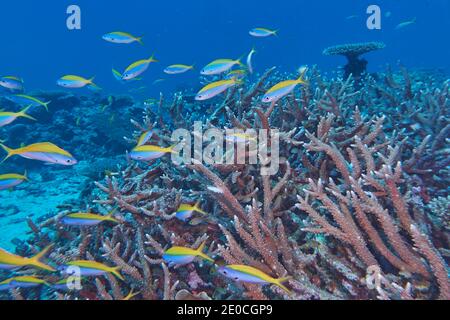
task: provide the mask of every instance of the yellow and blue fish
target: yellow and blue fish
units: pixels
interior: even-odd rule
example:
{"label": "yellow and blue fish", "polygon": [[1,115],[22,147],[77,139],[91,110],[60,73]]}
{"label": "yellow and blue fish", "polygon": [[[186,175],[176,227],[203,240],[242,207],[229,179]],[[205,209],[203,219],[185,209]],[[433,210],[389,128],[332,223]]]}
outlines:
{"label": "yellow and blue fish", "polygon": [[15,76],[3,76],[5,77],[0,77],[0,86],[1,86],[10,90],[15,91],[23,91],[24,89],[24,83],[23,79],[20,78]]}
{"label": "yellow and blue fish", "polygon": [[35,97],[30,96],[22,94],[13,94],[15,95],[11,95],[4,97],[7,99],[11,101],[20,105],[28,105],[34,107],[42,106],[46,108],[47,112],[48,110],[48,106],[51,102],[52,101],[45,102]]}
{"label": "yellow and blue fish", "polygon": [[28,107],[19,112],[0,112],[0,127],[2,127],[12,123],[13,122],[18,118],[20,118],[20,117],[29,119],[35,121],[36,119],[31,116],[27,114],[28,110],[33,106],[28,106]]}
{"label": "yellow and blue fish", "polygon": [[124,280],[123,276],[119,273],[120,267],[110,267],[101,263],[95,261],[85,260],[78,260],[69,262],[65,265],[59,267],[59,270],[64,274],[70,274],[70,267],[76,267],[80,268],[80,276],[101,276],[109,273],[112,274],[121,280]]}
{"label": "yellow and blue fish", "polygon": [[80,277],[76,277],[72,275],[72,276],[61,280],[51,284],[49,286],[55,290],[62,291],[70,291],[71,285],[74,283],[72,282],[79,281],[81,284],[82,278]]}
{"label": "yellow and blue fish", "polygon": [[164,72],[168,74],[179,74],[184,73],[188,71],[193,69],[195,67],[192,65],[176,64],[168,66],[164,70]]}
{"label": "yellow and blue fish", "polygon": [[276,279],[266,274],[260,270],[256,268],[250,266],[242,265],[226,265],[218,268],[217,271],[226,277],[238,282],[244,282],[258,284],[273,284],[279,287],[289,294],[291,294],[291,292],[288,288],[283,285],[283,283],[291,279],[291,277],[284,277]]}
{"label": "yellow and blue fish", "polygon": [[256,37],[267,37],[277,35],[278,30],[272,30],[265,28],[255,28],[251,30],[250,29],[249,33],[251,36]]}
{"label": "yellow and blue fish", "polygon": [[93,82],[94,78],[94,77],[87,79],[80,76],[74,75],[66,75],[62,77],[57,81],[57,85],[65,88],[69,88],[73,89],[78,88],[82,88],[86,86],[89,86],[94,88],[98,88],[98,86]]}
{"label": "yellow and blue fish", "polygon": [[154,62],[158,62],[158,61],[154,59],[154,55],[152,55],[149,59],[145,59],[137,61],[131,64],[131,65],[126,68],[122,76],[122,80],[131,80],[137,77],[146,71],[151,63]]}
{"label": "yellow and blue fish", "polygon": [[126,32],[122,32],[118,31],[119,32],[111,32],[106,34],[102,36],[102,39],[109,42],[119,44],[128,44],[132,43],[137,42],[143,45],[142,37],[138,37],[134,36],[131,34]]}
{"label": "yellow and blue fish", "polygon": [[253,74],[254,71],[252,62],[253,56],[256,52],[257,51],[253,48],[250,52],[247,57],[247,67],[249,71],[250,74]]}
{"label": "yellow and blue fish", "polygon": [[164,252],[163,256],[163,260],[169,264],[169,266],[176,265],[185,265],[190,263],[194,261],[198,257],[208,261],[214,263],[214,260],[208,256],[203,252],[205,245],[204,241],[199,247],[199,248],[195,250],[190,248],[176,246],[172,247]]}
{"label": "yellow and blue fish", "polygon": [[200,101],[202,101],[210,99],[222,93],[228,89],[238,84],[240,82],[235,78],[227,80],[222,80],[211,83],[202,88],[197,94],[195,98],[195,100]]}
{"label": "yellow and blue fish", "polygon": [[166,147],[162,147],[155,145],[137,145],[130,153],[130,158],[134,160],[143,161],[149,161],[157,159],[162,157],[167,154],[172,153],[177,153],[172,149],[176,146]]}
{"label": "yellow and blue fish", "polygon": [[242,65],[240,59],[235,60],[229,59],[218,59],[214,61],[205,66],[201,71],[202,76],[203,75],[217,75],[226,72],[236,65]]}
{"label": "yellow and blue fish", "polygon": [[0,145],[7,153],[7,157],[2,161],[4,161],[13,156],[17,155],[27,159],[42,161],[48,164],[57,164],[61,165],[70,166],[77,164],[77,160],[68,152],[49,142],[45,142],[41,143],[38,143],[16,149],[12,149],[0,143]]}
{"label": "yellow and blue fish", "polygon": [[300,84],[306,84],[306,81],[304,79],[304,74],[303,72],[297,80],[289,80],[283,81],[277,84],[267,91],[261,100],[265,103],[271,103],[276,102],[285,96],[289,94]]}
{"label": "yellow and blue fish", "polygon": [[29,181],[28,180],[26,173],[24,175],[16,174],[6,174],[0,175],[0,190],[12,189],[13,188],[19,185],[25,181]]}
{"label": "yellow and blue fish", "polygon": [[18,276],[6,280],[1,282],[0,283],[0,291],[18,288],[31,288],[36,287],[42,285],[49,285],[46,281],[36,276]]}
{"label": "yellow and blue fish", "polygon": [[195,205],[185,204],[181,204],[177,210],[176,213],[176,218],[177,218],[182,221],[185,222],[193,216],[194,212],[197,212],[204,215],[208,214],[200,208],[199,203],[198,201]]}
{"label": "yellow and blue fish", "polygon": [[147,144],[153,136],[154,133],[153,130],[149,130],[144,132],[143,132],[141,136],[139,138],[137,144],[137,146],[142,146]]}
{"label": "yellow and blue fish", "polygon": [[94,226],[107,221],[116,223],[120,222],[113,217],[115,210],[112,210],[109,214],[105,216],[91,213],[72,213],[65,216],[61,219],[61,222],[66,225],[73,226]]}
{"label": "yellow and blue fish", "polygon": [[34,267],[52,272],[57,270],[46,264],[45,264],[40,261],[47,253],[50,250],[51,246],[48,246],[38,254],[30,258],[22,257],[8,252],[0,248],[0,269],[11,270],[17,269],[22,267],[29,266]]}

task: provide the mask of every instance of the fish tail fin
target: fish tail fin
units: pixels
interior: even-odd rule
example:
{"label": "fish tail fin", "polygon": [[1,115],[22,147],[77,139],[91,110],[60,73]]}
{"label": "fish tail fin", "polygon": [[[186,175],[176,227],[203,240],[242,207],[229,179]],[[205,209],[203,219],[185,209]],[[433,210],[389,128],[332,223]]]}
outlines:
{"label": "fish tail fin", "polygon": [[106,221],[107,220],[111,222],[119,223],[119,221],[113,217],[113,216],[117,210],[117,208],[115,208],[109,212],[106,217]]}
{"label": "fish tail fin", "polygon": [[50,249],[51,249],[52,245],[49,245],[40,252],[34,256],[29,259],[30,260],[30,264],[38,268],[53,272],[56,271],[55,269],[48,265],[41,262],[40,259],[42,259],[47,253]]}
{"label": "fish tail fin", "polygon": [[46,110],[48,111],[48,109],[49,111],[48,106],[52,101],[47,101],[49,102],[44,102],[43,104]]}
{"label": "fish tail fin", "polygon": [[0,147],[4,149],[5,152],[7,152],[7,156],[3,159],[1,163],[2,163],[15,154],[14,150],[6,146],[5,145],[0,143]]}
{"label": "fish tail fin", "polygon": [[175,144],[174,144],[167,148],[166,147],[167,152],[175,154],[179,153],[173,150],[178,144],[179,143]]}
{"label": "fish tail fin", "polygon": [[273,31],[273,35],[278,37],[279,35],[278,34],[280,29],[275,30]]}
{"label": "fish tail fin", "polygon": [[150,63],[153,62],[160,62],[154,58],[155,54],[151,54],[153,55],[148,59]]}
{"label": "fish tail fin", "polygon": [[198,201],[197,202],[194,207],[195,207],[195,211],[200,213],[204,215],[207,215],[207,213],[200,208],[200,203],[202,202]]}
{"label": "fish tail fin", "polygon": [[33,117],[27,114],[27,111],[33,106],[31,105],[25,108],[17,114],[20,118],[21,117],[27,118],[31,120],[35,121],[37,120]]}
{"label": "fish tail fin", "polygon": [[118,278],[123,281],[125,280],[123,276],[121,275],[119,271],[120,271],[121,267],[119,266],[117,267],[112,268],[110,272]]}
{"label": "fish tail fin", "polygon": [[292,294],[292,291],[290,290],[285,286],[282,284],[292,279],[291,275],[286,277],[283,277],[275,280],[274,284],[281,288],[282,289],[290,295]]}
{"label": "fish tail fin", "polygon": [[93,81],[95,80],[95,76],[94,76],[89,79],[88,80],[88,84],[93,85],[95,85]]}
{"label": "fish tail fin", "polygon": [[237,64],[242,67],[245,65],[240,61],[244,59],[245,55],[243,55],[241,56],[235,61],[236,63]]}
{"label": "fish tail fin", "polygon": [[28,180],[29,182],[28,175],[27,170],[26,169],[23,175],[23,176],[27,182]]}
{"label": "fish tail fin", "polygon": [[139,37],[137,37],[136,40],[139,44],[144,45],[144,44],[143,40],[142,42],[143,36]]}
{"label": "fish tail fin", "polygon": [[206,244],[206,240],[202,242],[196,251],[197,251],[199,256],[208,261],[214,263],[214,260],[207,255],[203,252],[204,249]]}

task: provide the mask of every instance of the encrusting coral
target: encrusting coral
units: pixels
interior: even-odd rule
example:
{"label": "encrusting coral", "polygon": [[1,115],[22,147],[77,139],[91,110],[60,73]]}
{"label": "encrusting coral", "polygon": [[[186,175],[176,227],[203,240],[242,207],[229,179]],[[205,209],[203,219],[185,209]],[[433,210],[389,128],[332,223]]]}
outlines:
{"label": "encrusting coral", "polygon": [[[85,205],[97,212],[108,212],[114,208],[118,209],[114,216],[120,224],[105,223],[94,227],[73,228],[62,225],[60,219],[68,210],[46,221],[28,221],[33,233],[30,239],[17,248],[17,253],[28,256],[49,244],[55,244],[49,258],[56,266],[75,259],[93,260],[120,267],[125,282],[112,276],[84,279],[82,290],[62,292],[43,287],[34,290],[16,289],[1,293],[1,297],[20,299],[52,298],[59,299],[124,299],[132,292],[142,299],[377,299],[450,299],[450,292],[447,274],[448,232],[445,209],[448,205],[448,130],[449,94],[448,83],[439,74],[422,71],[409,72],[402,67],[398,74],[389,69],[375,78],[366,74],[361,75],[360,86],[355,88],[352,75],[327,80],[315,67],[308,71],[309,84],[301,88],[301,94],[292,94],[267,108],[261,105],[257,97],[282,77],[272,68],[254,85],[244,84],[229,92],[222,104],[198,104],[178,93],[170,104],[161,96],[158,114],[146,108],[142,119],[133,121],[137,131],[125,140],[133,144],[143,131],[154,130],[153,141],[163,146],[170,145],[170,133],[177,128],[194,128],[194,122],[203,119],[203,128],[278,129],[280,144],[280,171],[272,176],[262,174],[270,164],[270,159],[260,158],[257,164],[204,164],[198,160],[178,167],[167,158],[143,164],[129,161],[97,183]],[[277,287],[245,283],[239,284],[219,275],[209,262],[197,262],[182,266],[170,266],[163,258],[164,251],[173,245],[197,249],[206,240],[208,245],[205,253],[221,262],[252,266],[275,278],[292,277],[286,283],[291,295]],[[208,215],[185,222],[178,220],[175,213],[180,204],[198,202]],[[328,49],[327,55],[352,51],[354,56],[383,46],[378,44]],[[26,268],[20,273],[29,274],[35,271]],[[50,275],[48,281],[59,277]]]}

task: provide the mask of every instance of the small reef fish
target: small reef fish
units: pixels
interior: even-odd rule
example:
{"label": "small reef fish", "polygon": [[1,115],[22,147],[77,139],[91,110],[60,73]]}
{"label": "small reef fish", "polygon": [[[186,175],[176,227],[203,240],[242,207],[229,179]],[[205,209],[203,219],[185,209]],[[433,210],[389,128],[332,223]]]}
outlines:
{"label": "small reef fish", "polygon": [[389,12],[386,12],[385,17],[388,18],[392,16],[392,12],[391,11],[387,11]]}
{"label": "small reef fish", "polygon": [[188,71],[193,69],[194,67],[193,65],[189,66],[189,65],[178,64],[174,64],[169,66],[164,69],[164,72],[168,74],[179,74],[184,73]]}
{"label": "small reef fish", "polygon": [[196,212],[200,213],[204,215],[208,214],[199,207],[199,202],[194,205],[184,204],[180,205],[176,212],[176,218],[184,222],[185,222],[193,216],[194,212]]}
{"label": "small reef fish", "polygon": [[46,281],[35,276],[18,276],[6,280],[2,282],[0,282],[0,291],[3,290],[7,290],[17,288],[29,288],[36,287],[42,285],[49,285]]}
{"label": "small reef fish", "polygon": [[149,161],[154,160],[160,158],[169,153],[177,153],[173,150],[174,146],[164,148],[156,145],[142,145],[134,148],[130,153],[130,155],[131,159],[141,161]]}
{"label": "small reef fish", "polygon": [[251,30],[250,29],[249,33],[251,36],[256,37],[262,37],[277,36],[277,34],[278,30],[272,30],[265,28],[255,28]]}
{"label": "small reef fish", "polygon": [[68,273],[68,268],[72,266],[79,267],[81,276],[100,276],[105,274],[110,273],[114,275],[121,280],[124,280],[123,276],[119,273],[120,267],[110,267],[103,264],[95,261],[83,260],[75,260],[77,261],[72,261],[68,263],[60,269],[63,273]]}
{"label": "small reef fish", "polygon": [[28,107],[19,112],[16,113],[12,112],[0,112],[0,127],[2,127],[12,123],[13,122],[18,118],[20,118],[20,117],[29,119],[35,121],[36,119],[26,113],[32,106],[28,106]]}
{"label": "small reef fish", "polygon": [[86,79],[82,77],[74,75],[67,75],[62,77],[57,81],[57,85],[62,87],[69,88],[82,88],[86,86],[98,87],[97,85],[93,83],[94,77],[90,78],[91,79]]}
{"label": "small reef fish", "polygon": [[164,261],[170,265],[168,266],[177,265],[185,265],[190,263],[194,261],[198,257],[208,261],[214,263],[214,260],[205,254],[203,251],[206,242],[203,242],[199,247],[199,248],[195,250],[190,248],[175,246],[170,248],[164,252],[163,257]]}
{"label": "small reef fish", "polygon": [[226,266],[219,267],[217,271],[222,274],[228,278],[232,279],[239,282],[245,282],[259,284],[273,284],[279,287],[289,294],[291,294],[291,292],[288,288],[283,285],[283,283],[291,279],[291,277],[285,277],[276,279],[253,267],[242,265],[228,265]]}
{"label": "small reef fish", "polygon": [[247,72],[245,71],[247,70],[240,69],[236,69],[238,70],[233,70],[229,72],[226,76],[226,79],[232,79],[234,78],[239,80],[243,80],[245,77]]}
{"label": "small reef fish", "polygon": [[142,37],[136,37],[130,34],[131,33],[121,32],[112,32],[106,34],[102,36],[102,39],[109,42],[119,44],[128,44],[132,43],[137,42],[143,45]]}
{"label": "small reef fish", "polygon": [[24,82],[21,78],[13,76],[5,76],[0,78],[0,86],[1,86],[10,90],[17,91],[23,91],[24,87]]}
{"label": "small reef fish", "polygon": [[304,79],[304,74],[303,72],[297,80],[289,80],[283,81],[277,84],[267,91],[265,95],[263,96],[262,100],[265,104],[266,103],[276,102],[285,96],[289,94],[295,89],[297,85],[302,84],[306,84],[305,80]]}
{"label": "small reef fish", "polygon": [[75,282],[79,282],[81,283],[82,278],[80,277],[71,276],[71,277],[66,278],[56,282],[57,283],[50,284],[50,287],[54,289],[54,290],[63,291],[70,291],[74,283]]}
{"label": "small reef fish", "polygon": [[20,105],[29,105],[34,107],[41,106],[45,107],[48,112],[48,106],[51,102],[52,101],[44,102],[34,97],[26,95],[20,94],[16,94],[14,95],[6,96],[5,98],[11,101]]}
{"label": "small reef fish", "polygon": [[38,143],[16,149],[11,149],[1,143],[0,145],[7,153],[7,157],[2,161],[4,161],[13,156],[17,155],[27,159],[42,161],[51,164],[56,164],[68,166],[76,165],[77,160],[68,152],[49,142],[44,142],[42,143]]}
{"label": "small reef fish", "polygon": [[14,187],[19,185],[25,181],[29,181],[28,180],[26,173],[24,175],[16,174],[6,174],[0,175],[0,190],[5,190],[14,188]]}
{"label": "small reef fish", "polygon": [[[112,75],[113,73],[114,78],[120,82],[127,82],[127,81],[123,79],[123,74],[113,68],[112,71]],[[138,77],[128,80],[131,81],[139,81],[143,79],[139,77]]]}
{"label": "small reef fish", "polygon": [[65,216],[61,219],[61,222],[66,225],[73,226],[94,226],[106,221],[117,223],[121,223],[113,217],[115,210],[112,210],[109,214],[105,216],[91,213],[75,213],[69,214]]}
{"label": "small reef fish", "polygon": [[253,48],[250,52],[247,57],[247,67],[249,71],[250,74],[253,74],[254,70],[253,68],[252,61],[253,56],[256,52],[257,51]]}
{"label": "small reef fish", "polygon": [[349,16],[348,17],[347,15],[346,20],[351,20],[359,17],[357,16],[359,15],[351,15]]}
{"label": "small reef fish", "polygon": [[202,101],[210,99],[222,93],[228,89],[238,84],[239,82],[237,79],[233,78],[234,79],[226,80],[222,80],[211,83],[207,85],[199,91],[195,98],[195,100],[200,101]]}
{"label": "small reef fish", "polygon": [[411,19],[413,20],[406,21],[398,24],[395,28],[395,30],[399,30],[416,23],[417,19],[415,18]]}
{"label": "small reef fish", "polygon": [[142,146],[149,142],[152,137],[154,132],[151,130],[144,132],[139,138],[137,144],[137,146]]}
{"label": "small reef fish", "polygon": [[231,69],[233,66],[238,65],[242,65],[240,59],[236,60],[228,59],[218,59],[214,61],[205,66],[201,71],[202,76],[203,75],[217,75],[225,72]]}
{"label": "small reef fish", "polygon": [[140,292],[138,292],[134,293],[133,288],[128,295],[121,300],[126,301],[130,300],[136,296],[140,294]]}
{"label": "small reef fish", "polygon": [[0,248],[0,269],[11,270],[27,266],[30,266],[49,271],[53,272],[57,270],[48,265],[43,263],[40,261],[47,253],[50,250],[51,246],[48,246],[38,254],[30,258],[22,257],[8,252]]}
{"label": "small reef fish", "polygon": [[122,80],[129,80],[133,79],[137,77],[146,71],[151,63],[154,62],[158,62],[158,61],[154,59],[154,55],[152,55],[149,59],[145,59],[137,61],[128,66],[122,76]]}

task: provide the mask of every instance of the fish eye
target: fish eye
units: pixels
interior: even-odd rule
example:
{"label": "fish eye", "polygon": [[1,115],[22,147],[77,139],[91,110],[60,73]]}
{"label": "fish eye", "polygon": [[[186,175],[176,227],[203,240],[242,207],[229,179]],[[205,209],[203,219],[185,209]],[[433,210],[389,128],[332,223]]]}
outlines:
{"label": "fish eye", "polygon": [[68,163],[71,163],[71,160],[69,159],[65,161]]}

